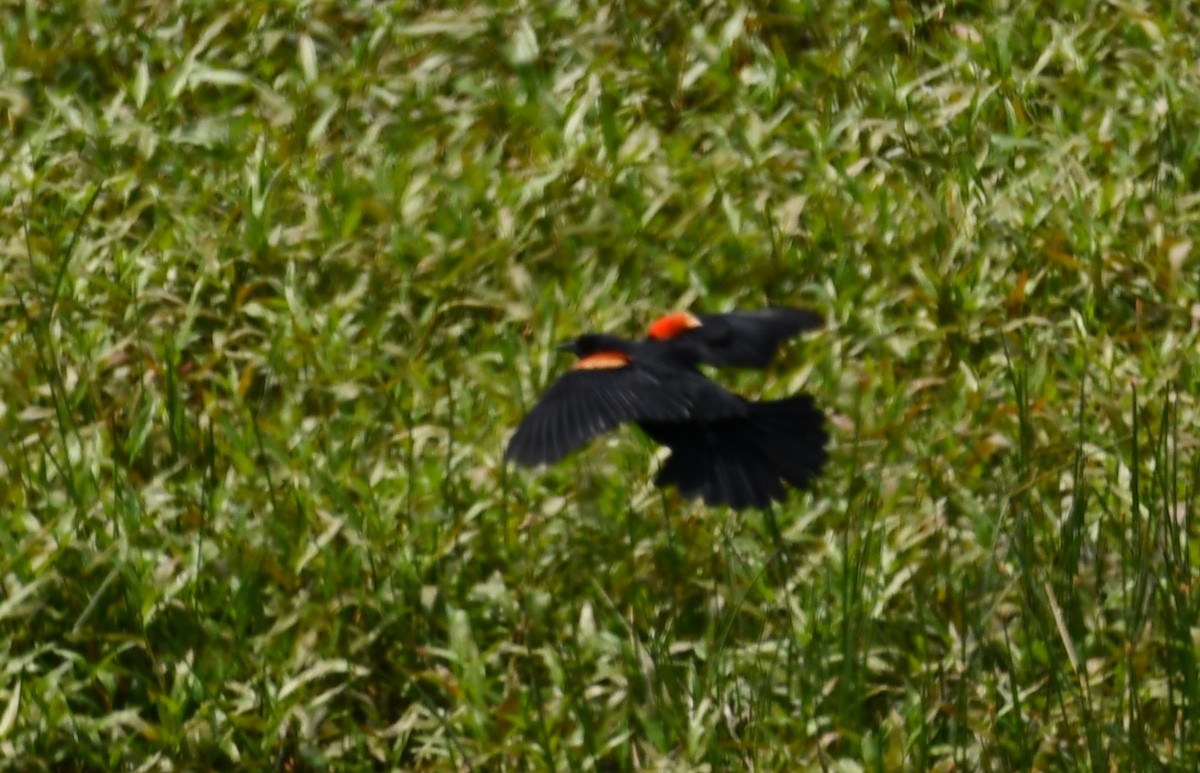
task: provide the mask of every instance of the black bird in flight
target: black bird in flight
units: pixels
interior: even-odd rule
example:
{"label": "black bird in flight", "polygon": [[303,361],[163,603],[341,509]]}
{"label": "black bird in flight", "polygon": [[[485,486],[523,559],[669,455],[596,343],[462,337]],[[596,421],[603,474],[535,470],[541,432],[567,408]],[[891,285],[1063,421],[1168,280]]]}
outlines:
{"label": "black bird in flight", "polygon": [[811,311],[771,307],[761,311],[694,315],[684,312],[669,313],[652,324],[645,340],[632,341],[605,334],[587,334],[558,347],[579,357],[572,370],[555,381],[519,425],[506,450],[505,458],[527,466],[556,462],[592,439],[626,422],[634,422],[652,439],[672,450],[655,479],[656,486],[675,486],[682,496],[733,508],[764,507],[787,498],[784,483],[803,489],[816,478],[827,458],[824,416],[810,395],[802,394],[780,400],[749,401],[722,388],[698,371],[697,364],[764,369],[784,340],[822,325],[822,317]]}

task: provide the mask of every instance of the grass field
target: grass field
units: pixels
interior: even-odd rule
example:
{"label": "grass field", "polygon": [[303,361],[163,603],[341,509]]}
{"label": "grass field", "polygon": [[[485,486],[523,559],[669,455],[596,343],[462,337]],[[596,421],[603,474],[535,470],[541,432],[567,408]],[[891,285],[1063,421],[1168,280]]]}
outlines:
{"label": "grass field", "polygon": [[[1200,346],[1200,8],[1173,2],[684,2],[314,3],[117,2],[55,5],[30,1],[0,5],[0,757],[9,769],[1104,771],[1200,768]],[[707,508],[653,488],[654,445],[628,429],[544,471],[507,468],[500,459],[511,428],[567,362],[552,344],[591,329],[634,336],[664,310],[754,308],[807,305],[827,315],[827,329],[795,341],[766,373],[722,372],[715,377],[751,398],[811,391],[829,414],[832,459],[818,486],[768,513]]]}

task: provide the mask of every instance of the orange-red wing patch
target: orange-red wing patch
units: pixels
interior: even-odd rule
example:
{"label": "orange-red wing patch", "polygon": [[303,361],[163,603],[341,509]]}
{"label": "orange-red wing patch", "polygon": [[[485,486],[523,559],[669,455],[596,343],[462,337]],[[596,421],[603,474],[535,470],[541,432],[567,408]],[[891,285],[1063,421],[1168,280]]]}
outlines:
{"label": "orange-red wing patch", "polygon": [[614,369],[626,366],[632,360],[629,356],[621,352],[613,351],[601,351],[578,360],[573,367],[574,370],[603,369]]}
{"label": "orange-red wing patch", "polygon": [[692,314],[685,312],[675,312],[666,315],[657,320],[648,329],[648,337],[660,340],[667,340],[675,338],[689,330],[701,326],[700,320]]}

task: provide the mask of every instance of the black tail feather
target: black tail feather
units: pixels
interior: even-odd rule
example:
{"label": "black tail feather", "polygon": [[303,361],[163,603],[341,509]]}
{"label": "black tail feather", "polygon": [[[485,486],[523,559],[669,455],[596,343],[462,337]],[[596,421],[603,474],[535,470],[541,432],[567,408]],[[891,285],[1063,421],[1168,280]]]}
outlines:
{"label": "black tail feather", "polygon": [[672,450],[655,479],[655,484],[661,487],[674,485],[684,498],[702,498],[709,505],[726,505],[736,509],[748,507],[766,508],[773,502],[786,500],[784,481],[798,488],[805,488],[816,478],[827,458],[825,447],[828,437],[823,425],[825,418],[810,395],[800,395],[782,400],[748,403],[748,415],[706,423],[642,424],[649,435]]}
{"label": "black tail feather", "polygon": [[818,476],[828,457],[826,446],[829,437],[824,426],[824,416],[810,395],[800,395],[777,401],[766,401],[752,404],[749,422],[754,436],[775,471],[793,486],[804,488]]}

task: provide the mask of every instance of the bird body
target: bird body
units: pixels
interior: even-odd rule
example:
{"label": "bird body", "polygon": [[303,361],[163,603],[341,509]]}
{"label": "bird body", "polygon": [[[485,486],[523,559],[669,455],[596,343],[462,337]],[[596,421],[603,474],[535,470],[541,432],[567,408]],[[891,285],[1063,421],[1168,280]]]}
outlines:
{"label": "bird body", "polygon": [[815,478],[826,459],[824,417],[808,394],[780,400],[752,402],[734,394],[704,376],[697,368],[701,363],[765,368],[781,340],[813,326],[814,313],[772,308],[762,312],[736,312],[725,315],[668,315],[653,324],[645,340],[632,341],[605,334],[586,334],[559,347],[578,356],[573,369],[559,378],[525,417],[509,442],[505,457],[527,467],[557,461],[596,436],[627,422],[636,423],[650,438],[672,450],[655,480],[657,486],[675,485],[681,495],[735,508],[764,507],[786,498],[785,483],[804,488]]}

